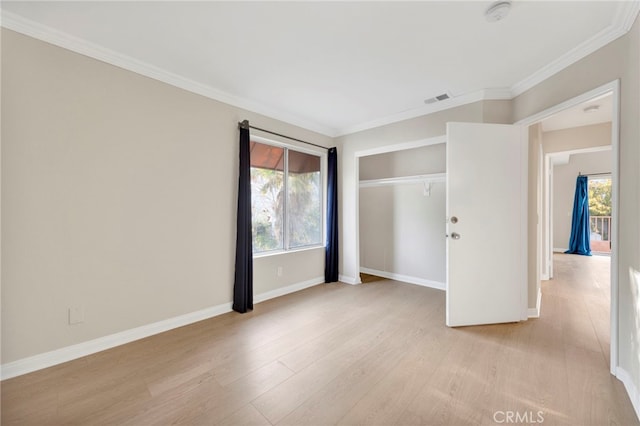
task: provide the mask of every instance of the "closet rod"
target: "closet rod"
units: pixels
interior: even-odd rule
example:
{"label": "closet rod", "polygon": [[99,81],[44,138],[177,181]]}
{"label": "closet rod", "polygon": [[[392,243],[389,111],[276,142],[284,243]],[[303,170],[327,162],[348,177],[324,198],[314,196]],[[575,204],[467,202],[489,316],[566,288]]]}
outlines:
{"label": "closet rod", "polygon": [[434,173],[434,174],[406,176],[402,177],[361,180],[359,182],[359,187],[370,187],[385,186],[399,184],[431,183],[446,183],[446,173]]}

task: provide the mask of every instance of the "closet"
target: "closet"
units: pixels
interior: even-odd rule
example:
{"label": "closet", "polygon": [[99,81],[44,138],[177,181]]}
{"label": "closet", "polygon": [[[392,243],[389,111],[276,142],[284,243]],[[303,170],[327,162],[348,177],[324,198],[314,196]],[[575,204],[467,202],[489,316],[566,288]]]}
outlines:
{"label": "closet", "polygon": [[446,278],[446,260],[445,159],[445,143],[363,157],[359,161],[359,223],[361,272],[415,284],[444,289]]}

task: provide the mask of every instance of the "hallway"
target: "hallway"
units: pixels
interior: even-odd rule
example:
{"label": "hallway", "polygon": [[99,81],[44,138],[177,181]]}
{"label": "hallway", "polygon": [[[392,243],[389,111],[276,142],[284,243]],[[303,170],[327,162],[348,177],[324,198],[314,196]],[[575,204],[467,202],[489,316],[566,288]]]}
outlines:
{"label": "hallway", "polygon": [[[600,353],[607,369],[610,361],[610,270],[611,258],[607,256],[585,256],[554,253],[554,276],[552,280],[542,282],[542,294],[541,317],[545,318],[552,315],[567,326],[563,337],[566,343],[581,348]],[[564,307],[564,312],[557,311],[560,307]]]}

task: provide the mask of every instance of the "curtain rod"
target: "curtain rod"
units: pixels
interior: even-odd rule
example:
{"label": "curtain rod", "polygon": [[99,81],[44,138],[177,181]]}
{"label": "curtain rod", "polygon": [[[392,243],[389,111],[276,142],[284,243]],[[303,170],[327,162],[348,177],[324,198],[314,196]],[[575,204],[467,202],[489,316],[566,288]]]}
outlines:
{"label": "curtain rod", "polygon": [[309,142],[298,139],[264,129],[253,126],[250,125],[248,120],[244,120],[238,123],[239,128],[249,129],[253,129],[257,130],[281,137],[292,140],[302,143],[310,145],[323,149],[329,150],[329,148],[322,146]]}
{"label": "curtain rod", "polygon": [[592,173],[590,174],[582,174],[580,171],[578,176],[594,176],[607,175],[611,175],[611,172]]}

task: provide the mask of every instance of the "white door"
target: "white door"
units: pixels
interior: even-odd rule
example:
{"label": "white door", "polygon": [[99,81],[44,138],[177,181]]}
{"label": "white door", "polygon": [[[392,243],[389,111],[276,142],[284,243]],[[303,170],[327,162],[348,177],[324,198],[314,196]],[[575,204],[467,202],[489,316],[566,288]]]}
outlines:
{"label": "white door", "polygon": [[446,161],[447,165],[447,270],[446,321],[448,326],[461,326],[520,321],[526,318],[527,309],[526,294],[527,267],[526,248],[527,222],[526,218],[527,190],[527,158],[526,139],[520,126],[466,123],[447,123]]}

